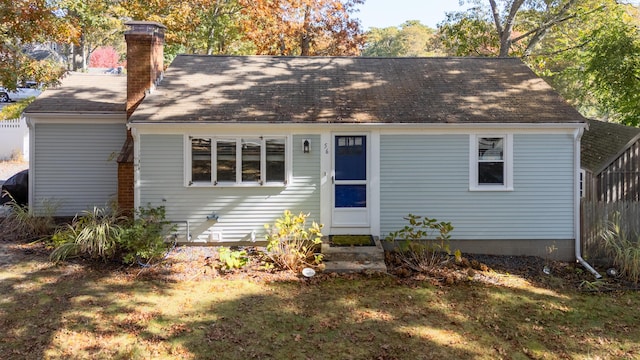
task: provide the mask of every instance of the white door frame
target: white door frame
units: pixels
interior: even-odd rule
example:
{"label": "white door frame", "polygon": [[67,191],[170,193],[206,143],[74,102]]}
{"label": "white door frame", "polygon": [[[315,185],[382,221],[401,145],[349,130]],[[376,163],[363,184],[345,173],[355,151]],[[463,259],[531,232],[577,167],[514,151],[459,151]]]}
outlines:
{"label": "white door frame", "polygon": [[[346,234],[371,234],[376,236],[380,236],[380,134],[378,130],[366,129],[370,131],[353,131],[330,132],[322,132],[321,137],[321,209],[320,220],[323,225],[323,234],[327,235]],[[368,225],[364,226],[333,226],[334,203],[333,196],[334,192],[333,175],[334,149],[335,135],[363,135],[367,136],[367,168],[368,186],[367,193]]]}

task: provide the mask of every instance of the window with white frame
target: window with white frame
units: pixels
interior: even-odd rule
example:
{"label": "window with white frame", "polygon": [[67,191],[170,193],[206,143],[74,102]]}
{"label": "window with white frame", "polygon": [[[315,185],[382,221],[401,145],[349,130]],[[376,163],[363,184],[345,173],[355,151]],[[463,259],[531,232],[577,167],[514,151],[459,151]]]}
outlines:
{"label": "window with white frame", "polygon": [[247,185],[263,185],[267,184],[278,185],[286,184],[287,174],[286,149],[287,137],[280,137],[246,136],[248,137],[189,137],[190,153],[190,174],[189,185],[216,185],[220,186]]}
{"label": "window with white frame", "polygon": [[472,135],[470,138],[470,190],[513,190],[513,171],[512,158],[513,152],[512,135],[508,134],[504,135]]}

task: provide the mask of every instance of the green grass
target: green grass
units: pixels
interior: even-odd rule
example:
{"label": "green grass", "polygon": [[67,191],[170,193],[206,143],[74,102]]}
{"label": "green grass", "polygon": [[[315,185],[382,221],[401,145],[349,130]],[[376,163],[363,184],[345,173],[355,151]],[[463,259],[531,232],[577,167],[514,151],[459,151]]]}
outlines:
{"label": "green grass", "polygon": [[514,276],[507,276],[510,286],[499,286],[470,282],[444,287],[431,286],[426,282],[398,280],[386,275],[374,276],[329,277],[296,282],[264,282],[219,279],[177,282],[137,279],[117,271],[109,272],[74,264],[56,266],[47,262],[28,259],[20,263],[0,266],[0,359],[408,359],[631,359],[640,357],[640,295],[635,292],[608,294],[586,294],[571,290],[552,290],[535,286]]}

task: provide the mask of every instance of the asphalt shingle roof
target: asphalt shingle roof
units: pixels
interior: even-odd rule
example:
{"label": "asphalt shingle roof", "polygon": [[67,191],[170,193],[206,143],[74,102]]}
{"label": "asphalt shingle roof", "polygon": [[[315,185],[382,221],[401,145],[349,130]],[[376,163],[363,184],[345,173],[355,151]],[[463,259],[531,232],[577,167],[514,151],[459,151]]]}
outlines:
{"label": "asphalt shingle roof", "polygon": [[224,56],[180,55],[173,61],[157,89],[144,100],[130,119],[133,123],[156,122],[162,123],[181,122],[200,123],[219,122],[280,123],[284,122],[309,123],[569,123],[584,122],[584,118],[520,60],[513,58],[403,58]]}
{"label": "asphalt shingle roof", "polygon": [[64,78],[59,86],[47,89],[38,96],[36,100],[25,109],[25,113],[125,113],[127,90],[127,81],[126,76],[71,73]]}
{"label": "asphalt shingle roof", "polygon": [[632,144],[640,139],[640,128],[626,126],[619,124],[589,119],[588,124],[589,128],[584,133],[581,140],[581,167],[590,171],[596,174],[600,172],[619,156]]}

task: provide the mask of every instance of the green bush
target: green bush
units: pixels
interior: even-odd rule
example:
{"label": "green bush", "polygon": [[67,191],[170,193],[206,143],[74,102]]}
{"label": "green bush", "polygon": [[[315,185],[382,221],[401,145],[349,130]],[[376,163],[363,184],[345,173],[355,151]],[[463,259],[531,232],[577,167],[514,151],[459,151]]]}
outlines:
{"label": "green bush", "polygon": [[395,251],[401,262],[410,268],[416,271],[425,271],[441,262],[451,253],[449,245],[450,232],[454,229],[450,222],[439,222],[435,219],[409,214],[404,219],[410,223],[400,230],[390,233],[384,240],[393,243],[396,247]]}
{"label": "green bush", "polygon": [[622,228],[620,223],[621,217],[619,213],[615,213],[607,228],[602,233],[601,237],[603,241],[602,245],[606,255],[612,261],[614,266],[618,267],[621,275],[636,283],[640,280],[640,237],[637,233],[634,240],[628,239],[628,235]]}
{"label": "green bush", "polygon": [[297,272],[301,270],[305,267],[315,267],[321,263],[322,259],[322,254],[315,254],[315,250],[321,242],[321,231],[322,225],[313,222],[310,228],[306,228],[306,220],[309,215],[301,213],[295,217],[289,210],[285,210],[282,217],[277,220],[272,227],[268,224],[264,225],[267,231],[267,256],[273,263],[277,267]]}
{"label": "green bush", "polygon": [[117,242],[123,230],[119,223],[124,219],[109,209],[94,207],[92,211],[83,211],[81,216],[74,217],[72,223],[57,231],[52,238],[53,242],[56,247],[50,256],[51,260],[55,262],[63,261],[70,257],[82,255],[94,259],[98,259],[105,260],[112,259],[117,250]]}
{"label": "green bush", "polygon": [[112,209],[94,207],[93,211],[85,211],[73,219],[72,223],[54,233],[52,240],[55,248],[50,257],[52,261],[57,262],[76,256],[85,256],[91,259],[110,260],[118,259],[125,263],[130,264],[139,261],[149,263],[162,257],[167,251],[169,244],[165,242],[165,236],[169,222],[165,220],[165,207],[151,208],[141,208],[136,211],[136,217],[132,219],[119,215]]}
{"label": "green bush", "polygon": [[219,259],[222,264],[222,268],[227,270],[238,269],[243,267],[248,264],[249,259],[245,250],[232,250],[227,247],[220,247],[218,250]]}
{"label": "green bush", "polygon": [[136,262],[136,261],[148,263],[161,259],[167,251],[170,245],[166,240],[166,235],[173,231],[173,228],[169,227],[170,222],[166,221],[166,212],[163,206],[153,208],[149,206],[145,208],[141,207],[136,211],[136,216],[128,221],[123,226],[123,230],[121,236],[117,239],[123,262],[129,264]]}

